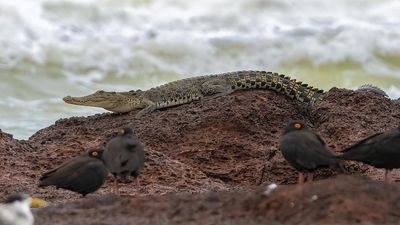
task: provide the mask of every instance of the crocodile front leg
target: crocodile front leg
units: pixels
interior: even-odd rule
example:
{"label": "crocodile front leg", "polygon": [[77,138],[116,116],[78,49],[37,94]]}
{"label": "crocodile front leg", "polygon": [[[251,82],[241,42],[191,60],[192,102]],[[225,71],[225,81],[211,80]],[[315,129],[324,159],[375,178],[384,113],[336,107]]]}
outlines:
{"label": "crocodile front leg", "polygon": [[143,99],[143,103],[145,103],[146,107],[139,111],[135,116],[135,118],[140,118],[144,116],[144,115],[153,111],[157,109],[157,107],[155,103],[149,100],[145,99],[144,101]]}

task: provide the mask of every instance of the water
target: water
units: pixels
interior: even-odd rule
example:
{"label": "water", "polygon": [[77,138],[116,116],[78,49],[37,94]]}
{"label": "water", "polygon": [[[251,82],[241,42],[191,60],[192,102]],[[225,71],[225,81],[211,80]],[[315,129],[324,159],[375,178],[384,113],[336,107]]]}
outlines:
{"label": "water", "polygon": [[190,76],[239,70],[264,70],[281,72],[326,90],[334,86],[352,88],[365,83],[372,83],[387,91],[391,98],[400,98],[400,1],[354,0],[323,1],[315,0],[271,0],[267,1],[257,0],[204,0],[196,2],[183,0],[96,0],[90,1],[54,0],[18,1],[0,0],[0,128],[20,139],[26,139],[36,131],[49,125],[59,118],[88,115],[105,111],[95,108],[74,106],[63,103],[62,98],[67,95],[79,96],[88,94],[100,89],[121,91],[139,88],[144,89],[170,81]]}

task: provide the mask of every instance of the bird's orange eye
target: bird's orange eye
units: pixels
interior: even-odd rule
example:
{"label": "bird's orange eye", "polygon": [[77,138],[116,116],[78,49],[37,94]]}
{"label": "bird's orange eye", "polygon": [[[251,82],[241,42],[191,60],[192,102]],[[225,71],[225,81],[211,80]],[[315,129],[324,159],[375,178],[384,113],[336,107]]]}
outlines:
{"label": "bird's orange eye", "polygon": [[96,151],[94,151],[90,154],[94,157],[98,156],[98,152]]}
{"label": "bird's orange eye", "polygon": [[302,127],[301,123],[295,123],[294,126],[295,129],[300,129]]}

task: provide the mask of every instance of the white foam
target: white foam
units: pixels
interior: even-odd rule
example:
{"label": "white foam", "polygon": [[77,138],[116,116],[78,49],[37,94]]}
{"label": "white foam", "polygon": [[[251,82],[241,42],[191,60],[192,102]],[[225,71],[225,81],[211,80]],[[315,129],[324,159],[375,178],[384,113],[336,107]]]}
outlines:
{"label": "white foam", "polygon": [[81,84],[87,86],[89,86],[93,84],[93,82],[100,81],[103,79],[104,79],[104,74],[102,74],[96,71],[93,71],[86,74],[86,76],[81,76],[76,74],[70,73],[67,71],[63,74],[65,74],[67,78],[67,82],[71,84],[69,85]]}
{"label": "white foam", "polygon": [[399,86],[395,86],[391,85],[386,91],[386,92],[390,98],[395,99],[400,99],[400,88]]}
{"label": "white foam", "polygon": [[[400,8],[400,3],[393,1],[378,2],[368,1],[363,5],[358,3],[350,4],[346,1],[324,2],[313,0],[275,2],[265,3],[261,1],[238,1],[230,5],[228,1],[202,1],[198,3],[183,1],[156,1],[143,5],[118,3],[112,6],[106,1],[100,1],[95,4],[90,1],[42,1],[19,4],[6,1],[0,2],[1,8],[9,13],[0,17],[1,25],[5,28],[2,44],[12,43],[11,50],[1,52],[3,60],[11,66],[27,56],[39,64],[56,60],[65,68],[74,68],[85,78],[85,74],[78,71],[90,68],[98,69],[102,72],[118,71],[119,76],[133,69],[129,64],[130,59],[140,56],[140,49],[151,53],[152,48],[149,44],[157,45],[160,51],[171,53],[175,51],[182,52],[172,64],[174,72],[180,72],[182,66],[186,71],[192,71],[192,67],[186,66],[185,56],[191,55],[190,61],[197,65],[199,72],[224,70],[228,67],[234,69],[238,67],[271,66],[276,67],[284,63],[306,58],[316,65],[341,61],[349,59],[360,64],[368,71],[377,71],[398,76],[398,71],[390,69],[376,58],[375,53],[396,53],[400,51],[400,46],[395,42],[400,36],[400,29],[395,29],[400,22],[396,9]],[[220,55],[215,53],[225,48],[223,42],[242,47],[235,57],[228,60],[224,54]],[[156,59],[148,64],[164,69]],[[210,64],[205,58],[223,61],[218,64]],[[156,54],[159,59],[167,63],[169,59]]]}
{"label": "white foam", "polygon": [[[15,116],[6,117],[12,121],[20,120],[30,124],[35,130],[37,125],[28,121],[38,121],[43,125],[54,121],[39,118],[41,114],[48,118],[57,110],[63,110],[63,116],[75,115],[75,111],[65,107],[61,99],[64,95],[79,95],[88,94],[98,89],[118,90],[137,89],[146,89],[167,81],[190,76],[247,69],[280,71],[284,68],[304,78],[308,79],[303,62],[309,63],[322,75],[317,79],[335,82],[325,86],[354,87],[356,74],[364,73],[382,80],[386,85],[393,84],[387,91],[392,98],[400,97],[398,90],[400,86],[400,66],[395,63],[400,53],[400,28],[400,1],[348,0],[327,1],[311,0],[236,0],[234,4],[227,0],[216,1],[212,0],[197,1],[177,0],[134,1],[126,0],[117,1],[101,0],[56,0],[16,1],[0,0],[0,24],[2,31],[0,38],[0,88],[0,104]],[[27,109],[15,99],[28,104],[38,104],[36,108],[47,108],[29,116],[22,112]],[[337,68],[334,72],[336,78],[324,79],[326,65]],[[354,65],[347,67],[336,66],[342,62]],[[50,98],[60,98],[57,104],[50,103]],[[15,133],[17,137],[19,132],[13,128],[10,132]],[[0,118],[4,119],[5,112],[0,112]]]}

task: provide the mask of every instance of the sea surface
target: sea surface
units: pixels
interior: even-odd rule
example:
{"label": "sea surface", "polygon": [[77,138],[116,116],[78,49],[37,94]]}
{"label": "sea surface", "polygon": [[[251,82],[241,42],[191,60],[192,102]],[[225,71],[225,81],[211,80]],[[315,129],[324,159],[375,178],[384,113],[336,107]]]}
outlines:
{"label": "sea surface", "polygon": [[0,0],[0,129],[19,139],[26,139],[38,130],[54,123],[57,119],[75,116],[83,116],[106,112],[102,109],[67,105],[61,100],[65,95],[79,96],[88,94],[100,89],[120,91],[135,89],[145,89],[178,79],[200,75],[240,70],[265,70],[283,73],[325,90],[335,86],[353,89],[362,84],[370,83],[382,88],[393,98],[400,98],[400,0],[341,0],[331,1],[309,0],[204,0],[200,1],[172,0],[45,0],[20,1]]}

